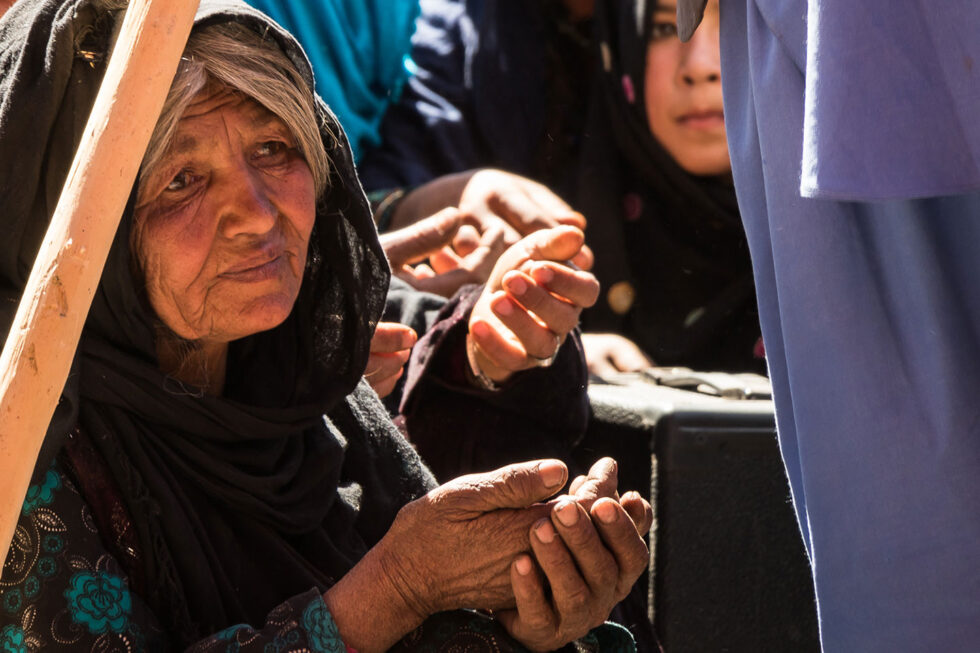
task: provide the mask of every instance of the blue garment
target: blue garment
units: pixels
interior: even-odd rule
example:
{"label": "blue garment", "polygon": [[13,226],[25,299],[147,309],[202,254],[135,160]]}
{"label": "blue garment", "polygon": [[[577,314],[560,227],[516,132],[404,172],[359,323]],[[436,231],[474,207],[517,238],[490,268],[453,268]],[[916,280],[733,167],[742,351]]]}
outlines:
{"label": "blue garment", "polygon": [[[776,404],[780,443],[806,545],[812,560],[824,651],[836,652],[975,651],[980,641],[980,291],[980,179],[958,186],[968,194],[909,199],[944,187],[932,185],[944,179],[907,161],[889,161],[888,138],[939,139],[953,162],[966,160],[972,144],[962,139],[955,148],[946,133],[916,133],[901,119],[905,133],[889,134],[889,107],[874,108],[874,118],[885,125],[875,135],[850,134],[836,142],[830,130],[846,131],[827,104],[832,96],[852,107],[870,106],[861,91],[877,98],[883,89],[849,87],[865,59],[836,59],[838,86],[813,81],[813,48],[835,42],[807,20],[807,0],[722,0],[722,55],[726,118],[736,188],[752,256],[763,332]],[[919,19],[897,10],[892,2],[866,0],[852,18],[848,34],[876,33],[868,42],[882,48],[888,26]],[[918,76],[919,110],[945,89],[948,77]],[[897,193],[906,196],[883,202],[851,202],[801,197],[801,175],[808,193],[868,197]],[[956,18],[977,16],[973,0],[948,0],[929,9]],[[810,17],[827,10],[821,24],[841,28],[838,3],[810,1]],[[927,51],[899,54],[910,43],[896,38],[889,49],[896,62],[939,60]],[[865,169],[841,162],[849,150]],[[976,119],[980,106],[975,100],[965,115]],[[870,71],[894,79],[892,67]],[[803,168],[816,171],[811,190]],[[980,85],[975,69],[969,81],[976,90]],[[882,66],[888,53],[873,57]],[[875,26],[861,22],[874,15]]]}
{"label": "blue garment", "polygon": [[301,0],[248,0],[249,4],[265,12],[297,38],[309,57],[314,71],[316,90],[335,114],[348,136],[357,162],[366,147],[376,146],[380,142],[379,129],[381,120],[389,104],[396,101],[409,72],[408,58],[415,21],[420,11],[418,0],[319,0],[312,2]]}
{"label": "blue garment", "polygon": [[408,82],[400,99],[386,114],[382,127],[382,145],[366,154],[358,172],[367,190],[419,185],[439,176],[479,167],[497,167],[538,180],[562,195],[567,189],[560,186],[571,183],[586,117],[594,54],[588,40],[588,21],[572,21],[561,2],[537,0],[529,2],[509,0],[421,0],[421,13],[412,42],[412,60],[418,69]]}

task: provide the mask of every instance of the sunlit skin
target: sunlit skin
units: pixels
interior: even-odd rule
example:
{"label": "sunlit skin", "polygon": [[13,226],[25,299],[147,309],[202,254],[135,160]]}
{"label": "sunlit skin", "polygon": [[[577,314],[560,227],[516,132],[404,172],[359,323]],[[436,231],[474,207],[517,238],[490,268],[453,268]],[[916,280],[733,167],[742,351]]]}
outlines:
{"label": "sunlit skin", "polygon": [[644,88],[644,99],[649,127],[658,141],[683,169],[694,175],[716,175],[728,173],[731,169],[725,130],[720,65],[719,24],[718,0],[709,0],[702,23],[689,42],[683,44],[677,36],[676,7],[672,2],[661,2],[654,13],[651,37],[647,49]]}
{"label": "sunlit skin", "polygon": [[174,146],[149,178],[135,214],[137,255],[145,276],[149,300],[161,321],[180,337],[223,351],[228,342],[278,326],[290,313],[301,284],[315,213],[314,181],[310,169],[296,147],[296,140],[284,123],[257,103],[227,90],[199,96],[180,120]]}

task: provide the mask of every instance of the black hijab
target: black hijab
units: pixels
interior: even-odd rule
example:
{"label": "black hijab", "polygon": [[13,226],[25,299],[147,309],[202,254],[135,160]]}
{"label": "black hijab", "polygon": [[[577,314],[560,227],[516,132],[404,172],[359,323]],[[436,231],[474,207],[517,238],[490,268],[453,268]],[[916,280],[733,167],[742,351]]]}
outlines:
{"label": "black hijab", "polygon": [[735,371],[764,371],[764,362],[755,351],[760,335],[748,249],[730,176],[712,177],[694,176],[683,170],[651,134],[646,117],[644,85],[646,53],[655,2],[644,0],[599,0],[593,25],[599,66],[595,79],[575,205],[589,220],[587,238],[596,255],[595,272],[604,289],[599,303],[582,316],[585,330],[618,332],[634,340],[660,365],[682,365],[700,369]]}
{"label": "black hijab", "polygon": [[[140,564],[130,572],[141,593],[180,640],[187,641],[236,622],[262,623],[268,611],[285,599],[316,586],[322,590],[347,571],[388,528],[398,507],[426,490],[433,481],[361,379],[373,330],[383,310],[389,272],[345,137],[331,112],[318,100],[317,112],[330,163],[330,184],[319,201],[302,288],[291,315],[280,327],[231,343],[225,396],[207,396],[158,370],[154,342],[156,319],[139,281],[132,276],[129,245],[132,196],[109,255],[57,413],[52,421],[36,471],[45,469],[75,425],[88,435],[106,462],[127,506],[141,547]],[[9,326],[104,72],[121,2],[110,0],[33,0],[16,4],[0,24],[0,214],[4,235],[0,242],[0,329]],[[262,14],[233,0],[202,0],[195,28],[233,20],[278,43],[312,88],[311,68],[297,43]]]}

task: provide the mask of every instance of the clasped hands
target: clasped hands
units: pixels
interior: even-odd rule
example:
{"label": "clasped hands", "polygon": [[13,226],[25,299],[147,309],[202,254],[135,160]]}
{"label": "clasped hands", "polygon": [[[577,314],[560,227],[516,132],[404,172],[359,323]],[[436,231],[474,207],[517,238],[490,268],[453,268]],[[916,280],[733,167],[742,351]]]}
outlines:
{"label": "clasped hands", "polygon": [[587,475],[574,479],[567,495],[550,498],[564,485],[568,471],[560,461],[549,460],[511,465],[492,472],[459,477],[403,508],[381,544],[386,569],[406,606],[421,619],[437,612],[457,608],[489,609],[514,637],[533,650],[551,650],[580,637],[603,622],[617,602],[625,597],[649,560],[644,538],[653,520],[650,505],[634,491],[618,496],[616,462],[608,458],[598,461]]}

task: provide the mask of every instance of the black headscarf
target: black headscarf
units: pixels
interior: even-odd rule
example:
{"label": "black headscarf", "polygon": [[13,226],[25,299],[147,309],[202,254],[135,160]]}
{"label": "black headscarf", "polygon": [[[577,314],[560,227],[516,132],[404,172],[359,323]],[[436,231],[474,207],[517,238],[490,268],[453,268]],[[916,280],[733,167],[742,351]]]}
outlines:
{"label": "black headscarf", "polygon": [[[599,303],[582,317],[586,331],[615,331],[633,339],[660,365],[682,365],[700,369],[736,371],[764,371],[764,362],[755,351],[760,334],[748,250],[730,176],[705,177],[692,175],[681,168],[650,132],[646,115],[644,86],[646,53],[655,1],[643,0],[599,0],[593,27],[599,60],[574,206],[589,219],[587,238],[596,255],[595,272],[604,289]],[[629,288],[636,294],[629,306]]]}
{"label": "black headscarf", "polygon": [[[141,591],[169,628],[184,642],[235,622],[261,623],[269,610],[284,599],[315,587],[324,589],[343,574],[385,533],[399,507],[431,486],[432,478],[391,424],[377,399],[361,382],[372,332],[383,309],[389,273],[345,137],[330,111],[320,101],[316,110],[330,163],[329,187],[318,201],[306,271],[294,311],[280,327],[231,343],[225,396],[207,396],[160,372],[153,343],[157,322],[140,281],[133,277],[129,245],[132,196],[113,244],[59,408],[51,424],[37,469],[42,471],[62,447],[67,433],[78,424],[104,457],[130,513],[141,547],[141,567],[131,571]],[[18,3],[0,23],[0,152],[0,218],[5,236],[0,240],[0,329],[9,326],[104,72],[114,30],[123,15],[112,0],[34,0]],[[295,40],[257,11],[232,0],[202,0],[195,27],[235,21],[278,43],[312,88],[310,66]]]}

